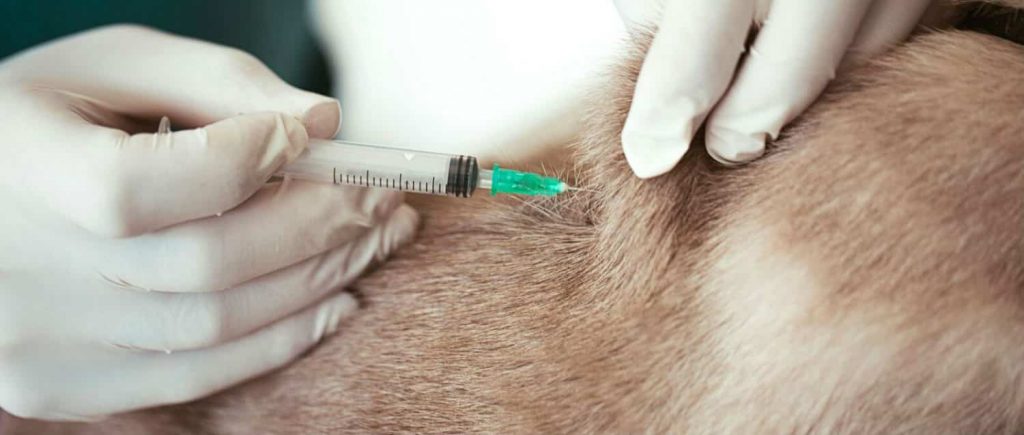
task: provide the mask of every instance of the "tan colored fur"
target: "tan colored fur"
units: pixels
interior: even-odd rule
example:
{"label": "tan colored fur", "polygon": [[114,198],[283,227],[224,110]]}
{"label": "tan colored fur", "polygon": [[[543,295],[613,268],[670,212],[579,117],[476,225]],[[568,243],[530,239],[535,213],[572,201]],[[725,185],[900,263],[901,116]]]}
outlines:
{"label": "tan colored fur", "polygon": [[716,168],[698,146],[672,174],[645,182],[632,177],[617,141],[641,53],[637,51],[613,80],[610,94],[599,98],[574,168],[582,191],[554,201],[529,202],[476,199],[489,205],[459,208],[447,200],[419,204],[427,220],[418,242],[358,284],[366,309],[310,355],[281,372],[199,403],[137,413],[89,426],[54,426],[54,432],[146,433],[527,432],[859,433],[1020,432],[1024,429],[1024,84],[1024,49],[999,39],[965,31],[926,35],[840,80],[762,160],[736,171]]}

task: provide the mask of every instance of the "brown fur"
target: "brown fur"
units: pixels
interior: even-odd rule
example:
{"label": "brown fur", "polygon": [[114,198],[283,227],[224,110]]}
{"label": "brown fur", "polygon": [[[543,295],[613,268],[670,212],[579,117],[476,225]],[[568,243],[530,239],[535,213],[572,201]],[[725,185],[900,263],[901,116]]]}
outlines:
{"label": "brown fur", "polygon": [[632,177],[617,142],[641,54],[639,50],[613,80],[611,94],[599,99],[576,161],[577,182],[584,190],[556,200],[533,202],[483,200],[483,207],[458,207],[446,200],[419,204],[427,222],[417,242],[358,285],[366,309],[310,355],[281,372],[198,403],[122,416],[95,425],[53,426],[55,432],[184,434],[189,433],[487,432],[837,432],[852,433],[1021,432],[1024,428],[1024,84],[1024,49],[1002,40],[965,31],[926,35],[840,80],[762,160],[738,170],[719,170],[697,146],[671,174],[645,182]]}

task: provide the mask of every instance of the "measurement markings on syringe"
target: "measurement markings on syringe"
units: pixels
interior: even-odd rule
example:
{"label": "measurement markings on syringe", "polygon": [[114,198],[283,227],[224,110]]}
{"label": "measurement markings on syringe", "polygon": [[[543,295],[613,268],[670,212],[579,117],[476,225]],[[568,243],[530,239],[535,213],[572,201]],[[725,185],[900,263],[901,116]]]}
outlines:
{"label": "measurement markings on syringe", "polygon": [[332,170],[332,180],[333,184],[338,184],[355,185],[367,187],[377,187],[408,191],[415,191],[425,193],[437,193],[445,191],[445,185],[437,182],[436,177],[431,177],[429,183],[424,180],[409,180],[404,178],[404,174],[399,173],[397,178],[374,175],[368,169],[360,174],[340,173],[336,166]]}

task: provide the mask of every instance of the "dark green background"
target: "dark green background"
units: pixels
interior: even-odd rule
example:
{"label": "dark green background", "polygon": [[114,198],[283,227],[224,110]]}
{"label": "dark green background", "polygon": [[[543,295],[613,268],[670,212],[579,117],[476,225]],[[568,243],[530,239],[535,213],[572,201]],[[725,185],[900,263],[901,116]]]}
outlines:
{"label": "dark green background", "polygon": [[303,0],[0,0],[0,15],[4,22],[0,27],[0,59],[21,50],[64,35],[111,23],[135,23],[242,49],[258,57],[286,81],[298,87],[325,94],[330,92],[329,79],[324,59],[311,32],[308,16],[308,2]]}

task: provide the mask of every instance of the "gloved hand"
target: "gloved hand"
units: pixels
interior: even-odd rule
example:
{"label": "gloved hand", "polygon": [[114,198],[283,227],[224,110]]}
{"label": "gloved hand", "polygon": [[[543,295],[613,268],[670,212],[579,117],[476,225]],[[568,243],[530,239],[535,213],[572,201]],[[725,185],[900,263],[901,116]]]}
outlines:
{"label": "gloved hand", "polygon": [[[341,121],[336,100],[291,88],[252,57],[235,50],[139,28],[120,26],[85,33],[36,48],[0,64],[0,330],[0,407],[17,416],[57,420],[74,420],[194,399],[282,366],[312,346],[358,306],[353,297],[336,291],[413,234],[418,218],[398,194],[293,181],[265,184],[278,167],[298,155],[310,137],[330,138]],[[163,114],[179,125],[203,127],[153,135]]]}
{"label": "gloved hand", "polygon": [[[781,128],[808,107],[830,81],[842,62],[851,64],[879,52],[906,38],[927,8],[931,0],[664,0],[662,17],[654,23],[659,27],[638,77],[634,98],[622,135],[624,154],[636,174],[644,179],[671,171],[687,150],[696,131],[710,114],[706,127],[706,146],[712,157],[727,166],[752,161],[763,154],[766,140],[777,136]],[[615,0],[622,16],[633,30],[651,20],[656,0]],[[759,22],[761,28],[744,56],[745,44],[751,25]]]}

